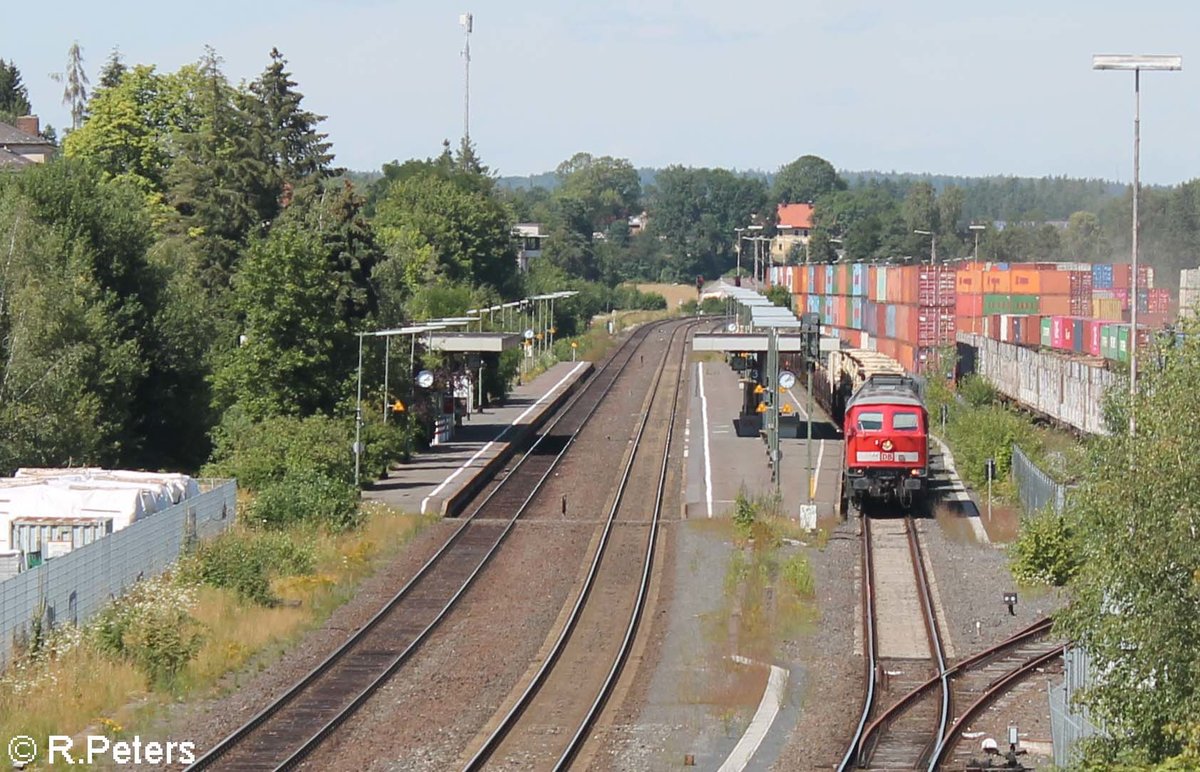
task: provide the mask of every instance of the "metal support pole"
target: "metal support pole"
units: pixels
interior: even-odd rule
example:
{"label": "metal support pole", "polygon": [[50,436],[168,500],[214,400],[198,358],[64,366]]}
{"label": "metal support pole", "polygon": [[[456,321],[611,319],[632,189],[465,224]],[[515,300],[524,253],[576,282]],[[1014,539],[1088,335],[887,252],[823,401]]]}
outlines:
{"label": "metal support pole", "polygon": [[355,465],[354,470],[354,479],[355,487],[359,488],[360,478],[360,466],[362,446],[361,441],[362,413],[362,376],[363,342],[364,335],[360,331],[358,335],[359,339],[357,376],[357,393],[356,412],[354,454]]}
{"label": "metal support pole", "polygon": [[1138,263],[1139,205],[1140,118],[1140,70],[1135,69],[1135,99],[1132,208],[1132,232],[1131,279],[1130,284],[1133,288],[1131,306],[1129,351],[1130,363],[1130,378],[1129,433],[1131,440],[1135,435],[1136,426],[1135,405],[1137,389],[1138,363],[1137,350],[1138,326],[1139,261]]}
{"label": "metal support pole", "polygon": [[383,407],[383,413],[382,417],[385,426],[388,420],[389,381],[390,345],[390,334],[385,336],[385,363],[384,384],[382,401]]}
{"label": "metal support pole", "polygon": [[807,400],[806,465],[807,472],[806,495],[806,501],[811,504],[813,500],[813,484],[814,474],[812,452],[813,400],[813,386],[812,379],[814,370],[806,352],[804,359],[805,372],[807,385]]}
{"label": "metal support pole", "polygon": [[413,421],[412,414],[414,408],[415,394],[415,375],[414,371],[415,363],[415,343],[416,333],[410,334],[410,353],[409,380],[410,387],[408,404],[406,407],[406,437],[405,441],[406,447],[406,458],[411,458],[412,448]]}

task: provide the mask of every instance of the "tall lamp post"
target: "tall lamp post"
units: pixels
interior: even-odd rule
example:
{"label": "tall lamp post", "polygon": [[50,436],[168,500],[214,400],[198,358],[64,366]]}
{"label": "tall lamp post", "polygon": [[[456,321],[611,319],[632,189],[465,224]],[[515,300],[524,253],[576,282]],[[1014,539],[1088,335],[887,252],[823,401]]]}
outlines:
{"label": "tall lamp post", "polygon": [[973,260],[978,263],[979,233],[984,230],[987,226],[979,224],[973,224],[968,226],[969,230],[974,233],[974,247]]}
{"label": "tall lamp post", "polygon": [[1153,71],[1176,71],[1182,69],[1182,57],[1177,55],[1093,55],[1093,70],[1130,70],[1134,72],[1134,88],[1135,102],[1134,125],[1132,201],[1132,242],[1131,251],[1132,295],[1129,351],[1130,369],[1130,384],[1129,433],[1131,437],[1135,435],[1135,407],[1137,372],[1138,304],[1139,277],[1138,272],[1139,201],[1140,125],[1140,72],[1144,70]]}
{"label": "tall lamp post", "polygon": [[[758,274],[759,270],[759,243],[760,237],[756,235],[747,238],[754,244],[754,261],[753,278],[757,289],[759,282]],[[747,230],[756,234],[764,229],[762,225],[752,225],[747,226]]]}
{"label": "tall lamp post", "polygon": [[741,267],[741,252],[742,234],[746,229],[743,227],[734,228],[736,236],[736,244],[737,270],[736,274],[737,280],[735,283],[740,287]]}

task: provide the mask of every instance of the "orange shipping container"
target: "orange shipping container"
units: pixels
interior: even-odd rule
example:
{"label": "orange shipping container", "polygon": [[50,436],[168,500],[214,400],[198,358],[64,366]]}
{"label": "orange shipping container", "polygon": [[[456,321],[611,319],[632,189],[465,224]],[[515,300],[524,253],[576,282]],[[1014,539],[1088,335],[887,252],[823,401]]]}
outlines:
{"label": "orange shipping container", "polygon": [[1010,292],[1013,294],[1040,294],[1041,290],[1041,272],[1037,270],[1023,269],[1014,269],[1010,271]]}
{"label": "orange shipping container", "polygon": [[[1040,294],[1047,295],[1069,295],[1071,291],[1071,276],[1070,272],[1055,270],[1046,270],[1040,272]],[[1012,292],[1017,293],[1015,289]]]}
{"label": "orange shipping container", "polygon": [[1042,294],[1039,300],[1039,314],[1045,316],[1066,316],[1071,314],[1071,303],[1069,295],[1048,295]]}
{"label": "orange shipping container", "polygon": [[982,271],[976,270],[961,270],[956,272],[956,293],[960,295],[969,294],[982,294]]}
{"label": "orange shipping container", "polygon": [[868,268],[867,285],[867,299],[874,301],[878,300],[877,295],[877,273],[881,268],[871,264]]}
{"label": "orange shipping container", "polygon": [[992,270],[983,271],[982,278],[983,292],[993,294],[1011,294],[1011,280],[1010,271]]}

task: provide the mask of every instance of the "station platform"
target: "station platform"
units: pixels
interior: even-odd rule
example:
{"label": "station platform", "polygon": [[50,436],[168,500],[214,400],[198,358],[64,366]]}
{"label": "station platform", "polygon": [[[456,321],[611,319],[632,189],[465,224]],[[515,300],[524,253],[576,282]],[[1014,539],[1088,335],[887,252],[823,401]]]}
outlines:
{"label": "station platform", "polygon": [[527,438],[541,426],[577,389],[593,370],[591,362],[565,362],[556,364],[533,380],[513,388],[504,404],[475,413],[456,428],[452,440],[413,454],[410,462],[393,465],[386,478],[375,482],[362,493],[364,500],[380,501],[405,512],[456,516],[474,494],[506,463]]}
{"label": "station platform", "polygon": [[[685,500],[685,516],[689,518],[730,517],[739,491],[751,498],[773,493],[766,443],[755,432],[739,432],[737,424],[743,397],[737,374],[723,360],[714,359],[693,363],[691,396],[688,419]],[[780,437],[780,449],[782,454],[780,490],[784,514],[800,519],[803,505],[816,505],[817,519],[837,516],[843,447],[841,435],[819,406],[814,405],[813,439],[810,453],[807,440],[807,393],[799,384],[784,396],[799,419],[799,438]],[[813,474],[810,479],[808,472],[810,462]]]}

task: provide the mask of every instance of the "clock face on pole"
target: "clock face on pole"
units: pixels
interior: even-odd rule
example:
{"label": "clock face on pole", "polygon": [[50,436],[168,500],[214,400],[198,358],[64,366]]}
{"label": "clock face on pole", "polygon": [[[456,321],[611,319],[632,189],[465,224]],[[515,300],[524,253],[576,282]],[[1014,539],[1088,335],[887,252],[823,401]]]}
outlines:
{"label": "clock face on pole", "polygon": [[795,384],[796,380],[796,376],[789,371],[781,371],[779,374],[779,384],[781,388],[788,389],[792,388]]}
{"label": "clock face on pole", "polygon": [[433,385],[434,377],[430,371],[426,370],[421,370],[416,377],[416,382],[419,387],[424,388],[428,388]]}

